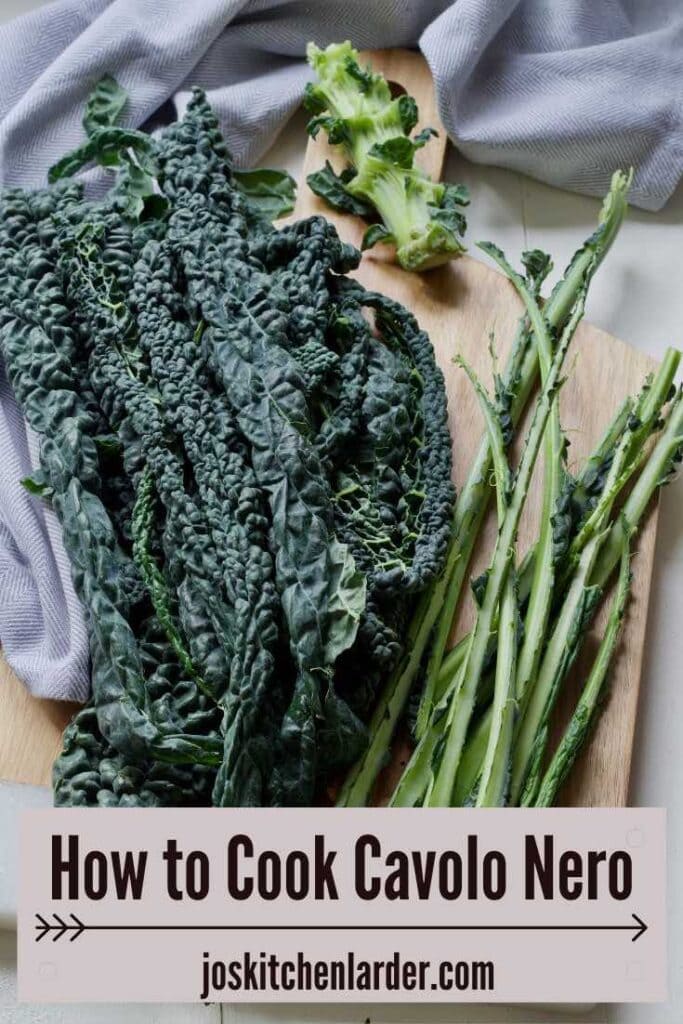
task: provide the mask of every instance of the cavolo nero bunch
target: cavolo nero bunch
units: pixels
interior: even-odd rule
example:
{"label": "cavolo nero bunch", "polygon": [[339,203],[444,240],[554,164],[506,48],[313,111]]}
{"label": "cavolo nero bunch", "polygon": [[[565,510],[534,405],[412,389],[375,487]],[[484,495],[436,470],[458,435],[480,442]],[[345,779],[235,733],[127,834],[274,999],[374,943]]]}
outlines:
{"label": "cavolo nero bunch", "polygon": [[318,79],[306,85],[305,104],[312,116],[307,129],[314,139],[322,129],[331,144],[341,146],[349,165],[338,175],[329,163],[306,178],[311,189],[333,208],[360,216],[370,222],[362,242],[363,250],[381,242],[394,244],[398,264],[408,271],[425,270],[444,263],[465,252],[462,240],[466,225],[463,209],[469,201],[465,186],[434,182],[415,162],[415,154],[437,133],[429,127],[412,135],[419,117],[415,99],[405,93],[392,99],[390,85],[381,75],[361,66],[358,52],[347,42],[329,45],[324,51],[311,42],[307,50],[308,60]]}
{"label": "cavolo nero bunch", "polygon": [[[405,309],[343,276],[360,258],[322,218],[312,218],[275,231],[266,216],[286,208],[288,183],[277,171],[237,177],[204,94],[196,91],[183,119],[153,138],[117,125],[126,100],[112,79],[106,79],[87,106],[85,144],[52,169],[52,187],[33,193],[9,189],[0,198],[0,349],[26,419],[41,437],[41,467],[25,486],[56,510],[89,629],[93,698],[68,727],[53,777],[58,805],[310,804],[332,776],[362,753],[376,693],[403,653],[405,627],[417,599],[441,573],[448,542],[453,494],[444,384],[428,340]],[[92,160],[115,171],[106,198],[92,202],[68,176]]]}

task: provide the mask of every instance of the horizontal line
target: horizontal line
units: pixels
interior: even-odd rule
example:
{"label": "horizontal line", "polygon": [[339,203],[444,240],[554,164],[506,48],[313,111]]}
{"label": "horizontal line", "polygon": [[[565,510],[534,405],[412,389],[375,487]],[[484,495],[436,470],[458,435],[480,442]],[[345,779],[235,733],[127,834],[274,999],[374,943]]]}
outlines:
{"label": "horizontal line", "polygon": [[[478,925],[471,924],[461,925],[281,925],[254,924],[244,925],[153,925],[85,925],[83,930],[215,930],[238,931],[254,930],[265,931],[434,931],[496,930],[535,931],[554,931],[619,930],[636,931],[640,927],[634,924],[620,925]],[[76,926],[72,926],[69,930],[76,930]]]}

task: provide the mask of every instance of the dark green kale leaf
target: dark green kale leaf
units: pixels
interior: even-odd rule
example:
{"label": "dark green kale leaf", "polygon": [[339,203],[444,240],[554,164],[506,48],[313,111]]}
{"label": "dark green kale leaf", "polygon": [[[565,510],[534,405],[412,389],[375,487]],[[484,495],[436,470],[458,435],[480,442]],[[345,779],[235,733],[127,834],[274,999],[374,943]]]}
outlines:
{"label": "dark green kale leaf", "polygon": [[332,208],[341,212],[350,213],[368,219],[373,219],[376,215],[371,204],[349,192],[346,186],[356,173],[350,168],[340,174],[336,173],[327,160],[324,167],[317,171],[313,172],[307,176],[307,183],[313,192],[328,203]]}
{"label": "dark green kale leaf", "polygon": [[261,168],[247,171],[233,170],[232,177],[236,187],[245,195],[250,205],[269,222],[289,214],[293,210],[296,196],[296,183],[290,174],[285,171],[274,169]]}
{"label": "dark green kale leaf", "polygon": [[128,102],[127,94],[113,77],[105,75],[97,83],[87,102],[82,123],[87,135],[92,137],[98,128],[116,126]]}

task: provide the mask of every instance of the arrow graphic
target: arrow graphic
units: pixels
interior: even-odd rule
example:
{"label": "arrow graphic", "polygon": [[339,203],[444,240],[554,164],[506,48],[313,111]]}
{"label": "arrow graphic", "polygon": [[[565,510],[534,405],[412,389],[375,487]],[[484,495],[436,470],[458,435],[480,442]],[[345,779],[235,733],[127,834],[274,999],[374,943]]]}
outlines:
{"label": "arrow graphic", "polygon": [[497,925],[458,924],[452,925],[291,925],[238,925],[220,924],[196,925],[180,924],[176,925],[152,924],[103,924],[93,925],[85,924],[72,913],[68,915],[74,924],[67,923],[56,913],[51,914],[56,923],[51,923],[36,912],[36,942],[42,939],[51,932],[53,943],[69,933],[71,943],[86,931],[319,931],[520,931],[621,931],[634,932],[630,941],[635,942],[648,930],[647,924],[635,913],[630,914],[634,923],[617,925],[536,925],[532,924],[518,925],[513,924]]}
{"label": "arrow graphic", "polygon": [[86,926],[72,913],[68,915],[74,923],[70,924],[66,923],[59,915],[53,913],[52,917],[58,923],[52,924],[39,914],[35,914],[38,922],[36,926],[36,941],[43,939],[49,932],[53,932],[52,941],[54,942],[61,938],[68,933],[70,933],[70,941],[72,942],[81,935],[83,931],[92,926]]}
{"label": "arrow graphic", "polygon": [[647,931],[648,927],[645,923],[639,916],[632,912],[632,917],[636,923],[637,929],[634,934],[631,941],[634,942],[643,935],[645,931]]}

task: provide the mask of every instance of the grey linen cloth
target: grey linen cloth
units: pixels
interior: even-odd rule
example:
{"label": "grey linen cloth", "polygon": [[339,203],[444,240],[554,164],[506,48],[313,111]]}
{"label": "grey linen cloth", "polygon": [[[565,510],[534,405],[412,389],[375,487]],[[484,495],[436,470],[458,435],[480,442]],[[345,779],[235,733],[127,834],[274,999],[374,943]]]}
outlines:
{"label": "grey linen cloth", "polygon": [[[80,121],[85,97],[100,75],[112,73],[130,93],[127,124],[154,126],[182,112],[193,84],[206,88],[238,165],[257,162],[299,103],[308,72],[302,56],[310,39],[321,45],[348,38],[358,47],[420,46],[433,72],[442,120],[455,144],[471,160],[513,168],[554,185],[594,195],[603,194],[613,169],[633,165],[637,171],[631,201],[647,209],[658,210],[674,190],[683,169],[683,6],[679,0],[269,0],[61,0],[0,27],[0,181],[5,185],[40,186],[51,163],[82,140]],[[85,700],[89,689],[87,636],[55,519],[51,511],[24,491],[19,482],[36,464],[37,442],[25,425],[0,365],[0,638],[8,661],[36,695]]]}

